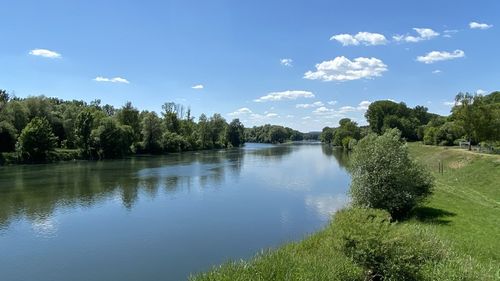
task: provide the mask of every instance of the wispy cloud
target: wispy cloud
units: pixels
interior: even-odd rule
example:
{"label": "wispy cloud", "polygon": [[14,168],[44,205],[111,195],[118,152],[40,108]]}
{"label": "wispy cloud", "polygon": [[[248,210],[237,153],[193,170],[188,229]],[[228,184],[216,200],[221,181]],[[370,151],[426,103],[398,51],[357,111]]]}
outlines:
{"label": "wispy cloud", "polygon": [[490,28],[494,26],[489,24],[484,23],[472,22],[470,22],[469,25],[470,28],[473,29],[480,29],[485,30]]}
{"label": "wispy cloud", "polygon": [[316,65],[316,71],[309,71],[304,74],[304,79],[328,81],[345,81],[376,77],[382,75],[382,73],[388,70],[386,65],[380,59],[360,57],[356,58],[352,61],[343,56],[341,56],[329,61],[324,61]]}
{"label": "wispy cloud", "polygon": [[29,54],[35,56],[39,56],[47,58],[61,58],[62,56],[62,55],[54,51],[53,51],[46,49],[34,49],[30,51]]}
{"label": "wispy cloud", "polygon": [[319,107],[324,105],[324,103],[320,101],[317,101],[317,102],[306,104],[298,104],[297,103],[296,108],[310,108]]}
{"label": "wispy cloud", "polygon": [[387,44],[388,41],[384,35],[377,33],[363,32],[359,32],[355,35],[347,34],[338,34],[331,37],[330,40],[335,40],[339,42],[344,46],[354,45],[356,46],[362,44],[367,46],[374,45],[382,45]]}
{"label": "wispy cloud", "polygon": [[315,96],[312,92],[300,90],[286,90],[288,91],[278,92],[272,92],[253,101],[258,102],[277,101],[288,100],[295,100],[299,98],[314,98]]}
{"label": "wispy cloud", "polygon": [[199,90],[204,89],[204,85],[200,84],[198,84],[191,87],[193,89]]}
{"label": "wispy cloud", "polygon": [[280,60],[280,64],[284,66],[291,67],[293,66],[293,60],[290,58],[284,58]]}
{"label": "wispy cloud", "polygon": [[442,71],[438,69],[435,70],[431,72],[434,74],[438,74],[442,73]]}
{"label": "wispy cloud", "polygon": [[97,82],[103,82],[118,83],[122,83],[127,84],[131,83],[126,79],[121,77],[118,77],[108,78],[106,77],[99,76],[93,79],[93,80]]}
{"label": "wispy cloud", "polygon": [[244,115],[254,113],[249,108],[245,107],[238,109],[233,112],[227,114],[230,116],[233,117],[238,117]]}
{"label": "wispy cloud", "polygon": [[421,42],[419,41],[429,40],[438,36],[439,36],[439,33],[429,28],[413,28],[413,30],[419,35],[396,35],[392,38],[396,41],[402,41],[412,43]]}
{"label": "wispy cloud", "polygon": [[350,112],[359,112],[357,113],[365,112],[368,108],[371,103],[370,101],[362,101],[356,106],[343,106],[337,109],[333,108],[328,108],[324,106],[319,107],[315,109],[312,113],[315,115],[317,115],[325,117],[341,117]]}
{"label": "wispy cloud", "polygon": [[460,50],[456,50],[452,52],[442,51],[434,51],[430,52],[423,56],[419,56],[417,57],[417,61],[422,62],[426,64],[431,64],[438,61],[442,61],[460,58],[464,57],[465,55],[464,51]]}

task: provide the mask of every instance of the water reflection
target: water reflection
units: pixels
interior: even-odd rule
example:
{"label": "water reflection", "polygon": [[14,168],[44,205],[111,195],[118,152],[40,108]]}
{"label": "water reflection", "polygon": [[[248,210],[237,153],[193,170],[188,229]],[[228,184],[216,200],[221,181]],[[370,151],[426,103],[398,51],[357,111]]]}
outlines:
{"label": "water reflection", "polygon": [[95,162],[86,162],[66,163],[53,165],[19,166],[6,167],[0,168],[0,228],[6,228],[13,219],[20,217],[25,217],[32,221],[35,225],[39,225],[40,218],[48,218],[57,207],[73,208],[79,206],[89,207],[104,200],[108,199],[115,194],[119,194],[123,205],[128,209],[132,208],[139,197],[139,192],[144,192],[153,199],[161,189],[168,193],[175,193],[180,188],[190,188],[196,179],[202,187],[206,187],[216,185],[222,181],[227,170],[235,176],[239,173],[244,156],[244,150],[236,149],[223,153],[216,153],[210,152],[177,154],[166,157],[139,157],[123,160]]}
{"label": "water reflection", "polygon": [[335,158],[338,162],[341,167],[348,167],[349,161],[348,156],[349,158],[349,152],[339,147],[332,146],[330,145],[322,145],[322,152],[326,155],[330,156],[334,156]]}
{"label": "water reflection", "polygon": [[[263,248],[275,247],[286,241],[299,239],[323,226],[331,214],[347,202],[346,192],[349,181],[348,173],[340,167],[338,159],[345,160],[345,155],[318,144],[290,145],[266,145],[250,144],[242,149],[174,154],[161,157],[137,157],[122,160],[95,162],[76,162],[51,165],[0,167],[0,271],[5,279],[50,281],[67,280],[79,281],[96,280],[185,280],[189,273],[202,271],[231,259],[249,258]],[[89,271],[90,266],[96,270]]]}

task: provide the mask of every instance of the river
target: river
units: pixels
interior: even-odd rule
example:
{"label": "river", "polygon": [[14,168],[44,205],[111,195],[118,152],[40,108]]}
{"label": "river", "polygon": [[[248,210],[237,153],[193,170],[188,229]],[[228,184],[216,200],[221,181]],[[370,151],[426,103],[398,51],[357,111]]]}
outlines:
{"label": "river", "polygon": [[39,281],[150,280],[184,280],[192,273],[203,271],[226,261],[252,257],[262,249],[273,248],[287,242],[299,240],[323,227],[328,221],[332,213],[346,204],[350,178],[343,164],[346,159],[342,152],[320,144],[298,144],[282,145],[248,144],[243,148],[227,150],[194,152],[157,156],[132,157],[128,159],[93,162],[81,161],[42,165],[0,166],[0,279],[7,281],[35,280]]}

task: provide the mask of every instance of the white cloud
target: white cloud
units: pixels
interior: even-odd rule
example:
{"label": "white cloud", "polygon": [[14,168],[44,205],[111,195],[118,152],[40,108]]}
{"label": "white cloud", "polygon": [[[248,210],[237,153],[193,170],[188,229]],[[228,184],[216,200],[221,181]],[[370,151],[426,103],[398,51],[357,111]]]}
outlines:
{"label": "white cloud", "polygon": [[287,117],[285,118],[294,118],[295,116],[290,114],[285,116]]}
{"label": "white cloud", "polygon": [[476,94],[481,95],[483,95],[487,93],[485,90],[479,89],[476,91]]}
{"label": "white cloud", "polygon": [[[371,103],[370,101],[362,101],[356,106],[343,106],[337,109],[333,108],[328,108],[324,106],[315,109],[312,113],[313,114],[317,116],[328,119],[344,117],[349,113],[354,114],[354,116],[358,115],[365,112],[368,108]],[[351,119],[356,119],[351,116]]]}
{"label": "white cloud", "polygon": [[307,104],[298,104],[297,103],[296,108],[310,108],[319,107],[324,105],[324,103],[320,101],[318,101],[313,103]]}
{"label": "white cloud", "polygon": [[283,58],[285,59],[281,59],[280,62],[281,65],[290,67],[293,66],[293,60],[289,58]]}
{"label": "white cloud", "polygon": [[312,118],[310,116],[306,116],[301,118],[303,119],[301,120],[307,120]]}
{"label": "white cloud", "polygon": [[329,61],[324,61],[316,65],[316,71],[309,71],[304,74],[304,79],[328,81],[346,81],[381,76],[383,72],[387,71],[387,66],[380,59],[360,57],[356,58],[352,61],[343,56],[341,56]]}
{"label": "white cloud", "polygon": [[362,44],[367,46],[372,45],[383,45],[387,43],[387,39],[384,35],[377,33],[363,32],[359,32],[355,35],[345,34],[340,34],[332,36],[329,40],[335,40],[339,42],[344,46],[353,45],[357,45]]}
{"label": "white cloud", "polygon": [[438,74],[443,72],[442,71],[438,69],[435,70],[431,72],[434,74]]}
{"label": "white cloud", "polygon": [[470,22],[469,25],[470,28],[473,29],[480,29],[485,30],[490,28],[494,26],[493,25],[485,24],[487,23]]}
{"label": "white cloud", "polygon": [[351,106],[342,106],[339,110],[338,112],[340,113],[344,113],[356,111],[356,108]]}
{"label": "white cloud", "polygon": [[446,106],[450,106],[451,107],[455,105],[455,101],[452,101],[448,102],[450,101],[446,101],[442,103]]}
{"label": "white cloud", "polygon": [[314,98],[315,96],[312,92],[299,90],[286,90],[288,91],[278,92],[272,92],[253,101],[258,102],[277,101],[286,100],[295,100],[299,98]]}
{"label": "white cloud", "polygon": [[196,84],[198,85],[195,85],[190,88],[195,89],[199,90],[204,89],[204,85],[200,84]]}
{"label": "white cloud", "polygon": [[413,28],[413,29],[418,35],[419,36],[407,35],[396,35],[392,38],[396,41],[402,41],[412,43],[421,42],[419,41],[429,40],[435,37],[439,36],[439,33],[429,28]]}
{"label": "white cloud", "polygon": [[358,106],[357,109],[360,110],[367,110],[369,106],[372,103],[369,101],[361,101]]}
{"label": "white cloud", "polygon": [[338,103],[337,101],[328,101],[327,104],[332,105],[334,105]]}
{"label": "white cloud", "polygon": [[444,30],[443,33],[444,33],[443,37],[450,38],[453,36],[451,35],[459,32],[459,30]]}
{"label": "white cloud", "polygon": [[440,51],[434,51],[430,52],[426,55],[417,57],[417,61],[422,62],[427,64],[431,64],[438,61],[450,60],[452,59],[461,58],[465,56],[465,55],[464,51],[460,50],[456,50],[452,52]]}
{"label": "white cloud", "polygon": [[322,114],[331,112],[335,112],[333,111],[335,110],[327,108],[323,106],[318,108],[313,111],[314,114]]}
{"label": "white cloud", "polygon": [[235,111],[227,114],[230,116],[233,117],[249,114],[253,113],[252,112],[249,108],[245,107],[238,109]]}
{"label": "white cloud", "polygon": [[57,52],[45,49],[34,49],[30,51],[29,54],[35,56],[39,56],[49,58],[60,58],[62,57],[61,54],[57,53]]}
{"label": "white cloud", "polygon": [[104,82],[119,83],[123,83],[127,84],[131,83],[126,79],[121,77],[108,78],[100,76],[97,77],[93,79],[93,80],[97,82]]}
{"label": "white cloud", "polygon": [[276,117],[279,115],[275,113],[269,113],[265,115],[267,116],[266,117],[270,118],[275,117]]}

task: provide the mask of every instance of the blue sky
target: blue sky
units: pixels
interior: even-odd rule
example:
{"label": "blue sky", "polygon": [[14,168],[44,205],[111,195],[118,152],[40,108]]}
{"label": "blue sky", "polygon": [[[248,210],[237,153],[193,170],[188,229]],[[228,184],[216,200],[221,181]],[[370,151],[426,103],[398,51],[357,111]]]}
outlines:
{"label": "blue sky", "polygon": [[499,1],[188,1],[65,1],[0,1],[2,20],[0,27],[0,87],[21,96],[44,95],[66,99],[101,100],[119,107],[129,100],[138,108],[159,111],[163,102],[174,101],[190,106],[195,116],[220,112],[228,119],[238,117],[248,126],[268,123],[285,125],[304,131],[316,130],[336,124],[341,117],[350,117],[362,124],[366,123],[363,115],[369,102],[381,99],[389,99],[406,102],[409,106],[426,105],[432,113],[448,114],[454,96],[458,91],[489,92],[500,88],[500,63]]}

